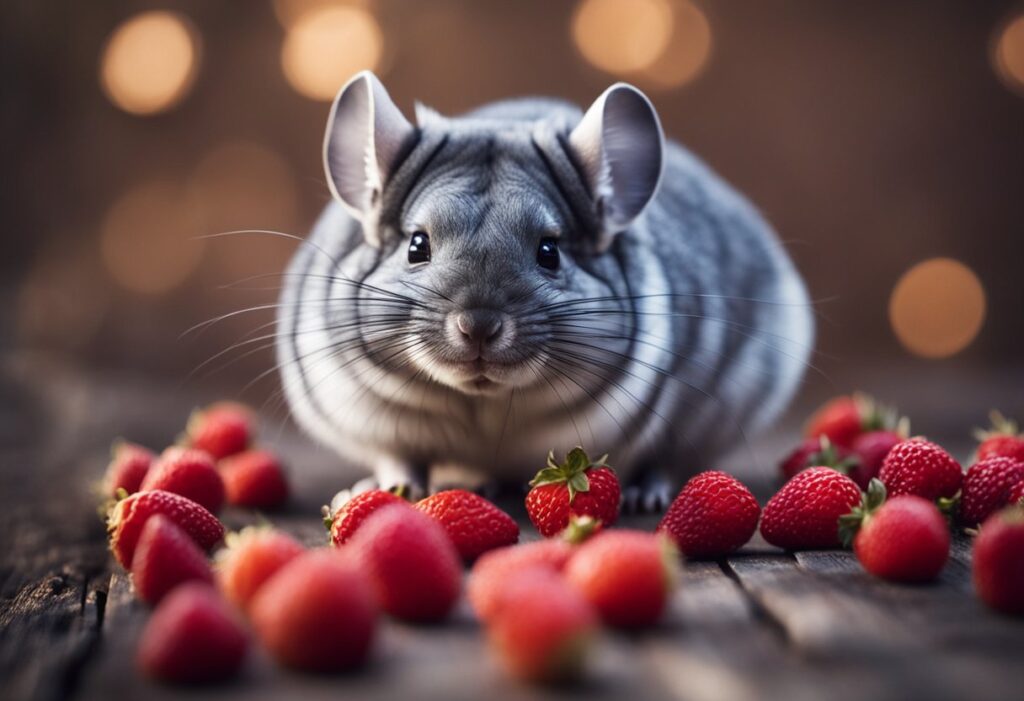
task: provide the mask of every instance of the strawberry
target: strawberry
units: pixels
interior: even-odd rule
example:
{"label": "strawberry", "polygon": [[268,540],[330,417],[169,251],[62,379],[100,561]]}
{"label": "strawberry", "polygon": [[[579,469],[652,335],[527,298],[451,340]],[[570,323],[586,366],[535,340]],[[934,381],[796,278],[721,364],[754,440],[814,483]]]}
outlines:
{"label": "strawberry", "polygon": [[861,393],[856,393],[851,396],[842,396],[832,399],[817,410],[810,418],[805,428],[805,437],[814,438],[825,436],[834,444],[842,448],[850,448],[855,438],[861,433],[882,429],[895,429],[898,423],[897,414],[892,408],[877,404],[871,397]]}
{"label": "strawberry", "polygon": [[488,550],[516,543],[519,536],[519,528],[513,518],[489,501],[478,495],[461,489],[455,489],[436,493],[416,503],[415,507],[441,523],[464,560],[471,561]]}
{"label": "strawberry", "polygon": [[251,621],[257,636],[273,657],[283,664],[296,669],[319,672],[341,671],[362,665],[369,655],[377,626],[377,608],[369,579],[351,555],[328,548],[321,548],[303,553],[286,564],[266,581],[250,602]]}
{"label": "strawberry", "polygon": [[142,633],[137,654],[137,664],[146,675],[167,682],[192,684],[218,682],[236,675],[244,662],[248,647],[248,637],[240,621],[209,584],[190,582],[178,587],[163,600],[153,614]]}
{"label": "strawberry", "polygon": [[442,526],[429,516],[404,504],[391,504],[383,507],[369,517],[351,540],[349,546],[357,553],[363,568],[369,575],[382,608],[397,618],[420,622],[438,621],[447,616],[459,597],[462,571],[458,552]]}
{"label": "strawberry", "polygon": [[193,412],[188,422],[183,444],[209,453],[216,461],[243,451],[251,444],[256,432],[256,417],[251,409],[241,404],[233,402],[218,402],[200,411]]}
{"label": "strawberry", "polygon": [[784,458],[779,467],[782,475],[786,480],[790,479],[799,472],[809,467],[820,466],[827,466],[846,474],[858,466],[859,460],[847,449],[833,445],[826,435],[816,437],[805,439],[800,445]]}
{"label": "strawberry", "polygon": [[116,498],[123,489],[123,494],[131,494],[138,491],[155,457],[153,453],[147,449],[134,443],[118,440],[113,444],[111,453],[112,458],[106,470],[103,485],[104,494]]}
{"label": "strawberry", "polygon": [[990,429],[976,429],[975,436],[980,443],[976,451],[976,460],[980,461],[986,458],[996,456],[1013,458],[1024,463],[1024,433],[1020,432],[1017,422],[1006,418],[999,412],[993,410],[990,415],[992,425]]}
{"label": "strawberry", "polygon": [[839,518],[848,513],[861,501],[861,491],[851,479],[828,467],[813,467],[799,473],[785,484],[768,502],[764,508],[760,528],[762,536],[771,544],[787,549],[833,548],[839,546],[838,526]]}
{"label": "strawberry", "polygon": [[615,627],[632,628],[650,626],[657,622],[664,610],[677,578],[679,563],[678,551],[670,539],[664,535],[631,530],[604,530],[576,548],[565,569],[565,578],[582,593],[606,623]]}
{"label": "strawberry", "polygon": [[972,566],[974,587],[979,597],[989,606],[996,610],[1009,614],[1024,615],[1024,507],[1012,506],[995,513],[984,522],[974,542]]}
{"label": "strawberry", "polygon": [[538,472],[530,484],[531,488],[526,498],[526,507],[529,518],[543,536],[550,537],[562,531],[568,525],[571,514],[592,516],[609,527],[617,520],[621,490],[619,482],[612,469],[605,464],[607,456],[602,456],[598,461],[591,461],[582,448],[577,447],[568,453],[564,462],[560,465],[555,461],[553,452],[549,453],[547,467]]}
{"label": "strawberry", "polygon": [[689,557],[701,558],[720,557],[735,551],[750,539],[757,527],[760,507],[750,490],[734,477],[720,471],[706,471],[689,480],[672,503],[656,529],[657,532],[664,532],[672,538],[682,553]]}
{"label": "strawberry", "polygon": [[930,500],[936,500],[940,498],[952,498],[961,487],[963,475],[961,466],[950,454],[938,445],[922,438],[913,438],[899,443],[892,448],[884,460],[878,476],[885,486],[889,495],[914,494]]}
{"label": "strawberry", "polygon": [[164,515],[156,514],[146,522],[141,532],[132,562],[132,580],[137,594],[144,602],[154,605],[173,589],[183,582],[194,580],[213,584],[213,576],[205,554],[184,531]]}
{"label": "strawberry", "polygon": [[212,458],[204,451],[171,446],[165,450],[153,464],[141,486],[141,491],[162,490],[179,494],[199,504],[213,513],[218,512],[223,505],[225,498],[225,489],[223,481]]}
{"label": "strawberry", "polygon": [[851,452],[858,460],[858,465],[847,472],[862,490],[867,489],[871,480],[878,476],[883,461],[893,447],[907,438],[909,428],[898,430],[881,429],[863,433],[857,436],[851,445]]}
{"label": "strawberry", "polygon": [[232,533],[226,536],[227,548],[218,551],[216,558],[218,584],[225,597],[243,611],[247,611],[253,597],[260,588],[273,574],[305,551],[302,545],[288,534],[271,528],[249,527],[236,534]]}
{"label": "strawberry", "polygon": [[224,527],[217,518],[202,506],[178,494],[157,490],[133,494],[115,504],[110,511],[107,522],[111,550],[121,565],[127,569],[131,568],[133,556],[143,527],[148,519],[155,514],[163,514],[183,530],[203,551],[209,551],[223,539]]}
{"label": "strawberry", "polygon": [[476,561],[467,580],[467,597],[478,618],[482,621],[490,620],[503,605],[503,583],[516,572],[538,568],[557,573],[562,571],[572,552],[573,546],[567,541],[560,539],[550,539],[514,546],[507,546],[487,552]]}
{"label": "strawberry", "polygon": [[971,466],[964,475],[958,514],[959,520],[965,527],[975,527],[993,513],[1011,502],[1011,489],[1019,483],[1024,482],[1024,463],[1007,457],[992,456],[983,459]]}
{"label": "strawberry", "polygon": [[487,629],[489,643],[510,675],[526,681],[539,682],[564,681],[578,677],[582,671],[590,645],[597,632],[597,622],[593,611],[582,595],[555,573],[542,569],[527,569],[514,574],[502,584],[507,605],[493,618]]}
{"label": "strawberry", "polygon": [[[370,490],[356,495],[333,513],[325,516],[324,522],[330,533],[330,539],[332,544],[337,547],[347,542],[370,515],[383,506],[391,504],[408,504],[405,500],[391,492],[380,490]],[[324,513],[328,514],[329,508],[324,506]]]}
{"label": "strawberry", "polygon": [[852,546],[857,558],[868,572],[880,578],[896,582],[917,583],[932,581],[938,576],[948,559],[950,550],[950,535],[947,521],[934,502],[915,495],[905,494],[887,500],[885,486],[877,479],[873,479],[860,505],[854,508],[852,512],[840,518],[840,536],[846,546]]}
{"label": "strawberry", "polygon": [[1024,506],[1024,480],[1011,488],[1009,495],[1008,503],[1011,505],[1019,505]]}
{"label": "strawberry", "polygon": [[225,458],[218,463],[218,470],[224,484],[227,502],[237,506],[266,509],[278,508],[288,499],[289,487],[280,462],[274,454],[266,450],[248,450]]}

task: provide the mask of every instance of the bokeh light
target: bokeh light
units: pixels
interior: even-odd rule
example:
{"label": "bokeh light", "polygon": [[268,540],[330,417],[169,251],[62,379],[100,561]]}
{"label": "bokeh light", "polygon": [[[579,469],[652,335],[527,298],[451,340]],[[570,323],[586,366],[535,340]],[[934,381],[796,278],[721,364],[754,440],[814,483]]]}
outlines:
{"label": "bokeh light", "polygon": [[600,69],[613,74],[630,74],[651,67],[668,46],[673,29],[673,11],[667,0],[582,0],[577,6],[572,19],[572,35],[577,48],[588,62]]}
{"label": "bokeh light", "polygon": [[201,258],[204,245],[203,241],[194,239],[198,231],[196,221],[181,189],[172,183],[158,180],[139,185],[122,196],[109,210],[102,225],[100,247],[104,263],[109,273],[120,285],[134,292],[153,294],[165,293],[182,283],[197,266]]}
{"label": "bokeh light", "polygon": [[944,358],[955,354],[970,344],[980,331],[986,312],[986,297],[981,283],[973,271],[961,262],[947,258],[935,258],[918,263],[905,272],[896,285],[890,298],[889,313],[892,329],[900,341],[911,353],[928,358]]}
{"label": "bokeh light", "polygon": [[1006,84],[1017,91],[1024,92],[1024,15],[1019,15],[1002,26],[994,45],[993,62],[997,73]]}
{"label": "bokeh light", "polygon": [[299,93],[314,100],[330,101],[343,84],[357,71],[377,68],[383,52],[383,35],[375,18],[366,10],[356,6],[341,5],[320,7],[304,13],[288,29],[282,49],[281,62],[286,78]]}
{"label": "bokeh light", "polygon": [[[256,143],[245,141],[230,141],[219,146],[204,157],[189,179],[187,190],[188,205],[196,212],[201,232],[211,234],[248,229],[266,229],[298,234],[298,193],[294,176],[287,162],[275,151]],[[295,246],[295,242],[269,236],[241,235],[220,240],[210,248],[217,265],[221,285],[241,278],[282,270]]]}
{"label": "bokeh light", "polygon": [[303,15],[311,11],[331,6],[347,5],[360,7],[365,9],[369,7],[373,0],[273,0],[273,9],[279,23],[286,28],[291,26]]}
{"label": "bokeh light", "polygon": [[193,85],[199,64],[199,39],[190,22],[180,14],[164,11],[151,11],[139,14],[127,20],[117,27],[111,35],[101,56],[100,71],[100,84],[110,100],[120,108],[132,114],[147,115],[165,111],[180,101]]}
{"label": "bokeh light", "polygon": [[672,4],[673,18],[673,30],[668,45],[655,61],[645,68],[639,76],[642,82],[655,88],[664,89],[677,88],[690,82],[699,75],[707,63],[711,52],[712,39],[710,26],[706,17],[699,7],[688,0],[677,0]]}

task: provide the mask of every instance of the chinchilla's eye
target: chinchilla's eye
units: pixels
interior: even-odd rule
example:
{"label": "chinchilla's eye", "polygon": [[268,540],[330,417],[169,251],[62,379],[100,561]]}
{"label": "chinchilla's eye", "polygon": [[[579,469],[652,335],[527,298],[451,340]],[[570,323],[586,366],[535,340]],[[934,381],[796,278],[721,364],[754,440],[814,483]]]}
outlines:
{"label": "chinchilla's eye", "polygon": [[550,270],[556,270],[559,265],[559,252],[556,239],[551,237],[544,237],[540,242],[537,253],[537,261],[540,266]]}
{"label": "chinchilla's eye", "polygon": [[418,231],[412,234],[408,250],[408,260],[410,264],[416,264],[429,262],[431,258],[429,235],[423,231]]}

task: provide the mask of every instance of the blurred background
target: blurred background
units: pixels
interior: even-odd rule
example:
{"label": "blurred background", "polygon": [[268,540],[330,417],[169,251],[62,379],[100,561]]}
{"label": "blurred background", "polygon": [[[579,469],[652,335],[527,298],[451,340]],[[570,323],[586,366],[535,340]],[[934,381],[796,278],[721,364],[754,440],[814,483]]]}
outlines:
{"label": "blurred background", "polygon": [[[963,406],[980,423],[989,405],[1024,414],[1022,359],[1024,292],[1024,6],[999,1],[685,0],[309,0],[82,2],[5,1],[2,6],[3,254],[0,258],[1,331],[16,366],[42,384],[56,377],[43,367],[239,397],[258,405],[277,391],[272,350],[256,344],[196,367],[272,319],[270,308],[241,313],[188,335],[188,328],[231,311],[271,303],[294,241],[262,235],[195,237],[250,228],[304,235],[329,197],[320,163],[321,141],[330,99],[354,71],[374,69],[408,115],[415,99],[451,114],[493,99],[528,94],[555,95],[587,106],[611,81],[628,80],[650,94],[669,136],[684,143],[752,199],[774,225],[807,279],[820,313],[818,350],[802,402],[859,387],[921,407]],[[935,411],[932,428],[943,429],[943,414]]]}

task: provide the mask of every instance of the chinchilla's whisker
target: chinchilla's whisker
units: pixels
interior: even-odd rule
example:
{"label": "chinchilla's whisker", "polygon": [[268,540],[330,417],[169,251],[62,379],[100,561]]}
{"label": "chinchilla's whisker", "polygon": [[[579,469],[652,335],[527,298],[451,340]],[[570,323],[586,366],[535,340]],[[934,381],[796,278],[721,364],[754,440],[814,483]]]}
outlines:
{"label": "chinchilla's whisker", "polygon": [[629,375],[642,382],[647,382],[644,378],[629,370],[624,366],[629,363],[636,363],[658,374],[668,380],[676,382],[698,393],[706,399],[713,401],[725,414],[737,430],[751,458],[756,460],[752,446],[739,420],[725,405],[721,400],[705,388],[685,380],[677,374],[669,372],[663,369],[634,357],[602,346],[598,346],[580,341],[571,341],[563,339],[552,340],[552,345],[570,345],[609,355],[621,360],[621,364],[600,361],[582,353],[567,351],[563,348],[562,352],[584,362],[594,362],[612,371],[618,371]]}
{"label": "chinchilla's whisker", "polygon": [[789,307],[813,307],[820,304],[829,303],[838,299],[836,295],[800,302],[790,302],[741,296],[683,292],[681,293],[660,293],[629,295],[605,295],[566,300],[538,306],[535,311],[546,311],[595,303],[612,302],[639,301],[651,299],[703,299],[729,301]]}
{"label": "chinchilla's whisker", "polygon": [[[799,359],[787,354],[781,349],[770,344],[766,340],[747,332],[752,332],[771,337],[800,349],[827,359],[834,360],[835,358],[824,353],[816,350],[809,346],[777,333],[767,331],[733,320],[701,314],[689,314],[668,312],[631,311],[607,310],[595,310],[591,312],[575,312],[549,317],[552,323],[567,320],[587,319],[591,314],[600,318],[607,314],[618,313],[625,315],[648,316],[662,316],[720,323],[735,329],[738,334],[762,344],[768,348],[785,355],[795,361]],[[801,361],[809,368],[818,370],[806,361]]]}
{"label": "chinchilla's whisker", "polygon": [[[584,444],[574,413],[569,407],[562,396],[554,386],[550,379],[545,372],[545,369],[555,369],[550,365],[545,366],[538,363],[539,367],[535,367],[535,373],[547,383],[551,390],[562,406],[576,433],[577,437],[577,442],[580,446]],[[591,445],[594,441],[594,433],[588,422],[588,428],[590,432],[591,440]],[[613,421],[616,421],[615,417],[608,414]],[[585,393],[587,390],[581,387]],[[533,362],[530,366],[533,367]]]}
{"label": "chinchilla's whisker", "polygon": [[[703,367],[709,371],[714,371],[713,367],[690,354],[681,353],[666,345],[661,345],[653,341],[669,343],[668,339],[656,336],[646,331],[642,331],[640,336],[619,335],[602,332],[591,327],[567,322],[559,322],[553,325],[559,329],[558,335],[580,339],[607,339],[640,344],[670,355],[677,359]],[[771,376],[771,370],[763,366],[754,366],[736,359],[731,360],[737,366],[766,377]],[[723,357],[721,351],[704,346],[697,346],[693,349],[700,353],[706,354],[719,358]],[[823,379],[830,382],[830,378],[823,374]],[[728,375],[723,379],[730,380],[736,380]]]}
{"label": "chinchilla's whisker", "polygon": [[[264,372],[252,381],[254,382],[271,373],[280,371],[285,366],[292,363],[300,363],[318,355],[327,354],[314,360],[314,364],[324,361],[339,349],[338,344],[334,343],[305,353],[301,356],[289,359],[278,363],[273,367]],[[307,398],[318,387],[333,376],[342,371],[353,363],[366,358],[361,353],[356,355],[339,364],[326,375],[313,384],[304,389]],[[402,352],[402,346],[409,343],[408,339],[399,338],[391,343],[387,348],[399,347],[398,353]]]}
{"label": "chinchilla's whisker", "polygon": [[[214,374],[247,357],[275,346],[278,338],[282,335],[280,331],[251,338],[244,338],[232,344],[201,362],[187,375],[186,380],[191,379],[201,370],[218,359],[234,351],[255,343],[262,344],[232,358],[227,362],[218,366],[205,376]],[[298,335],[355,329],[365,330],[384,326],[389,334],[393,333],[397,323],[406,320],[407,316],[398,314],[373,318],[363,318],[357,321],[333,325],[308,328],[289,332],[289,335]]]}
{"label": "chinchilla's whisker", "polygon": [[[235,310],[214,317],[194,325],[180,334],[179,339],[183,338],[194,332],[199,331],[226,320],[243,314],[285,308],[306,308],[310,305],[344,302],[356,302],[372,304],[378,304],[384,306],[392,305],[398,308],[411,308],[417,305],[393,299],[374,299],[363,296],[347,297],[333,297],[303,299],[301,302],[278,302],[256,305]],[[424,310],[430,312],[429,308],[424,307]]]}

